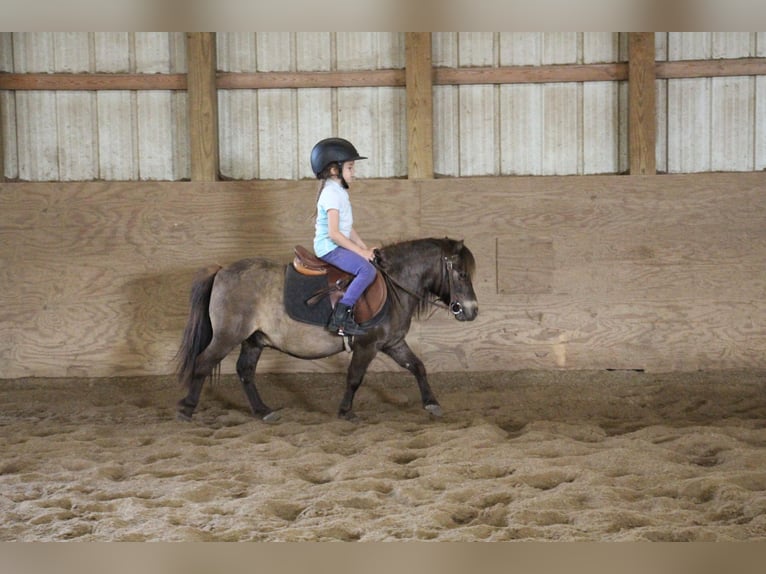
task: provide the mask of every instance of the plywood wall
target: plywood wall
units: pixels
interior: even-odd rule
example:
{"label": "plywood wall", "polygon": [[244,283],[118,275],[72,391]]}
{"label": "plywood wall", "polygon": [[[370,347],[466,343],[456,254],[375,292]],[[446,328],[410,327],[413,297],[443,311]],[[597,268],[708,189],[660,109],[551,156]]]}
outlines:
{"label": "plywood wall", "polygon": [[[444,176],[617,174],[627,171],[627,87],[624,81],[503,85],[434,85],[434,170]],[[0,91],[0,125],[2,129],[5,177],[29,181],[136,180],[181,180],[190,178],[186,91],[14,92]],[[220,170],[225,179],[299,179],[312,177],[307,157],[314,143],[329,134],[350,138],[370,161],[359,164],[359,178],[403,177],[407,175],[406,93],[402,86],[292,89],[219,90]],[[762,170],[766,165],[766,76],[657,80],[657,166],[660,171],[674,173]],[[4,33],[0,33],[0,72],[108,72],[181,73],[187,70],[184,33]],[[403,69],[405,60],[404,33],[329,33],[263,32],[217,34],[218,69],[223,72],[313,72]],[[575,33],[435,32],[432,36],[433,65],[448,68],[625,62],[627,54],[625,33]],[[766,32],[656,33],[656,58],[660,61],[754,57],[766,57]]]}
{"label": "plywood wall", "polygon": [[[373,244],[424,236],[462,237],[478,258],[475,285],[481,308],[477,321],[461,324],[442,312],[415,324],[408,339],[431,371],[546,369],[642,369],[653,371],[766,367],[766,224],[766,173],[653,176],[503,177],[411,181],[386,179],[357,182],[353,190],[358,231]],[[185,321],[189,285],[196,269],[210,263],[225,264],[242,257],[260,255],[287,262],[296,243],[311,244],[313,182],[273,182],[0,184],[0,379],[30,376],[120,376],[170,373]],[[264,354],[261,369],[272,371],[344,371],[348,355],[316,362],[299,361],[271,352]],[[372,367],[378,370],[398,369],[390,360],[379,358]],[[233,372],[235,356],[225,362],[224,371]]]}

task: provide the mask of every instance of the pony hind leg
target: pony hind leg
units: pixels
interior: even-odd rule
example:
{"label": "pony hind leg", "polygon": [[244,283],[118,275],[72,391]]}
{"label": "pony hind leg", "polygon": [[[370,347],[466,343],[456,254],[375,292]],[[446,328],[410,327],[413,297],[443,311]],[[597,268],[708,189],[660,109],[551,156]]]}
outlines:
{"label": "pony hind leg", "polygon": [[177,403],[177,417],[181,420],[190,421],[199,401],[204,383],[213,373],[223,360],[234,348],[240,340],[229,335],[214,335],[209,345],[196,357],[192,374],[188,384],[188,394]]}
{"label": "pony hind leg", "polygon": [[280,419],[280,415],[265,404],[261,398],[255,385],[255,373],[257,364],[264,347],[258,343],[256,335],[242,342],[241,350],[236,367],[237,373],[250,406],[253,415],[260,418],[266,422],[276,422]]}
{"label": "pony hind leg", "polygon": [[214,370],[228,353],[214,353],[212,344],[199,355],[195,361],[193,373],[189,382],[187,395],[177,403],[177,418],[186,421],[191,421],[194,412],[199,402],[203,386],[206,379],[212,375]]}
{"label": "pony hind leg", "polygon": [[383,349],[383,352],[390,356],[402,367],[406,369],[415,376],[420,391],[423,408],[431,414],[438,417],[442,416],[443,412],[427,380],[426,370],[422,361],[415,355],[406,342],[402,341],[396,345],[388,348]]}

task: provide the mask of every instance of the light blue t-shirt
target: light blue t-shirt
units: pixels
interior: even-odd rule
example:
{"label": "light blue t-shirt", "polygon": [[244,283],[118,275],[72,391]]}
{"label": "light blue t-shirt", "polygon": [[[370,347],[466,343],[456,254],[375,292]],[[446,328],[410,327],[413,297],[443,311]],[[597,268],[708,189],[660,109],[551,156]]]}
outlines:
{"label": "light blue t-shirt", "polygon": [[339,246],[329,237],[328,218],[327,213],[328,209],[337,209],[339,213],[339,231],[345,236],[349,238],[353,227],[353,217],[351,205],[348,193],[338,182],[327,179],[317,202],[317,215],[315,227],[314,246],[314,252],[320,258]]}

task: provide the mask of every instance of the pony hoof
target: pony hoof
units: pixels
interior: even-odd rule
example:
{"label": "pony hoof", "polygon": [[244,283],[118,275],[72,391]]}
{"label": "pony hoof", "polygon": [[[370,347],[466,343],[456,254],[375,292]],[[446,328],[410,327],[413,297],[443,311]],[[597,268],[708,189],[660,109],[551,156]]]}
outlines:
{"label": "pony hoof", "polygon": [[176,412],[176,420],[183,422],[191,422],[192,420],[192,415],[179,410],[179,411]]}
{"label": "pony hoof", "polygon": [[262,417],[262,421],[266,423],[275,423],[281,420],[281,415],[279,412],[273,411]]}
{"label": "pony hoof", "polygon": [[439,404],[429,404],[424,407],[425,410],[429,412],[432,416],[437,417],[441,417],[443,416],[443,412]]}
{"label": "pony hoof", "polygon": [[356,414],[354,412],[350,411],[345,413],[339,413],[337,418],[351,422],[358,422],[358,418]]}

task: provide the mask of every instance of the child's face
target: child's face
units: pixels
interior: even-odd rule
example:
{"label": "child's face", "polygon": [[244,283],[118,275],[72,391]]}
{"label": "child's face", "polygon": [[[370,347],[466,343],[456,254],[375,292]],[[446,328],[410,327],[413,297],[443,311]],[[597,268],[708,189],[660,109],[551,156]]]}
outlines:
{"label": "child's face", "polygon": [[349,184],[353,181],[355,172],[354,169],[355,161],[348,161],[343,163],[342,170],[342,175],[344,180]]}

